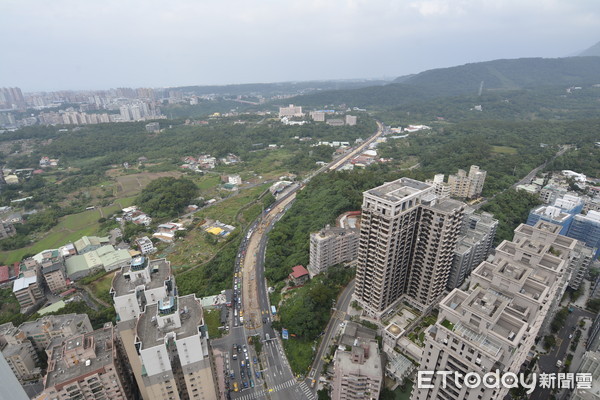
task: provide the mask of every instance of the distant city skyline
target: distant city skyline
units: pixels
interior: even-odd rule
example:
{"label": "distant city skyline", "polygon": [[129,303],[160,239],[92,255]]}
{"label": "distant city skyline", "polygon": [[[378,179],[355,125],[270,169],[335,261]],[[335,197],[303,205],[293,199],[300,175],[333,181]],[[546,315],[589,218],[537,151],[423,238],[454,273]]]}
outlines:
{"label": "distant city skyline", "polygon": [[223,2],[176,0],[167,3],[156,0],[109,1],[99,2],[21,0],[0,2],[0,34],[7,39],[3,47],[4,61],[0,66],[0,87],[19,87],[25,92],[67,90],[100,90],[119,87],[165,87],[320,80],[393,78],[426,70],[504,58],[540,57],[553,58],[578,54],[600,40],[600,6],[596,0],[540,0],[491,2],[486,0],[419,0],[392,2],[380,0],[278,1],[234,0]]}

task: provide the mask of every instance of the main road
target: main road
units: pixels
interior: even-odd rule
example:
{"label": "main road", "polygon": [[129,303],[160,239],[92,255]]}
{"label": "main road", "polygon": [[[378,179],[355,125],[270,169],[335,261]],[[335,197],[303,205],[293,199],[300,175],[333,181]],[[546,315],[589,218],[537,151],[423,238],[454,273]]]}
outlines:
{"label": "main road", "polygon": [[[293,203],[297,192],[304,186],[296,184],[282,197],[262,213],[260,217],[251,225],[241,243],[235,263],[234,294],[230,316],[229,336],[214,340],[212,346],[219,349],[224,356],[224,372],[226,390],[222,397],[244,400],[259,399],[292,400],[315,399],[315,394],[310,389],[310,380],[299,382],[295,379],[283,350],[281,339],[271,325],[273,315],[269,301],[268,289],[264,272],[264,263],[267,241],[267,234]],[[354,149],[309,175],[303,182],[304,184],[319,173],[340,169],[343,165],[378,139],[383,134],[383,125],[377,121],[378,131]],[[254,340],[260,340],[262,349],[260,354],[255,354],[253,345],[248,344],[250,336]],[[338,306],[350,302],[351,286],[340,298]],[[321,348],[316,359],[317,364],[313,370],[319,370],[323,351]],[[333,332],[331,322],[327,330],[330,338]]]}

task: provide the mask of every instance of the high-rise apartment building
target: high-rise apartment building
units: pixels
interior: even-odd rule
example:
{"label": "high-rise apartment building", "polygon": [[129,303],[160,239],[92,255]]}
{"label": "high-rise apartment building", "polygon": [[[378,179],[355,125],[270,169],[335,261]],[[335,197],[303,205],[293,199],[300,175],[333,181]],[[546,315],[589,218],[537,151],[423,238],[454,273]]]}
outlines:
{"label": "high-rise apartment building", "polygon": [[591,375],[590,389],[583,389],[576,388],[569,400],[600,400],[600,352],[596,351],[586,351],[583,356],[581,364],[577,372],[581,374],[586,373]]}
{"label": "high-rise apartment building", "polygon": [[122,344],[143,399],[149,399],[142,376],[143,372],[143,366],[136,347],[136,326],[137,320],[147,304],[156,304],[159,300],[174,294],[174,282],[171,272],[170,263],[164,259],[150,260],[145,257],[137,257],[131,260],[131,264],[123,268],[114,276],[111,291],[118,319],[117,328]]}
{"label": "high-rise apartment building", "polygon": [[13,372],[21,384],[23,384],[27,381],[40,378],[41,374],[41,370],[37,365],[39,361],[37,354],[30,341],[26,340],[20,343],[6,344],[2,351],[3,355]]}
{"label": "high-rise apartment building", "polygon": [[125,400],[133,398],[133,387],[125,364],[125,360],[120,352],[113,326],[110,322],[102,328],[93,332],[69,338],[47,350],[48,356],[48,371],[44,379],[44,390],[38,398],[45,398],[63,400],[90,399]]}
{"label": "high-rise apartment building", "polygon": [[0,386],[0,398],[4,399],[19,400],[28,400],[29,398],[7,362],[1,352],[0,355],[0,382],[3,382]]}
{"label": "high-rise apartment building", "polygon": [[194,399],[205,400],[216,399],[218,391],[211,364],[207,333],[200,301],[193,294],[183,297],[171,296],[161,300],[157,304],[147,305],[143,314],[139,317],[136,328],[136,343],[144,369],[143,381],[149,399],[165,400]]}
{"label": "high-rise apartment building", "polygon": [[469,199],[478,197],[481,195],[487,172],[475,165],[471,165],[468,175],[465,170],[459,169],[456,175],[449,175],[448,180],[448,184],[451,196],[462,198],[467,198]]}
{"label": "high-rise apartment building", "polygon": [[217,398],[217,391],[211,362],[201,304],[193,295],[182,297],[176,296],[175,282],[171,273],[170,263],[164,259],[150,260],[145,257],[136,257],[114,277],[111,291],[119,319],[117,326],[124,350],[128,358],[143,399],[210,399]]}
{"label": "high-rise apartment building", "polygon": [[454,200],[437,198],[431,185],[408,178],[401,178],[363,193],[362,215],[357,266],[355,297],[369,315],[378,318],[389,308],[404,298],[415,306],[422,309],[426,308],[438,300],[445,290],[453,261],[454,251],[460,231],[465,204]]}
{"label": "high-rise apartment building", "polygon": [[472,270],[488,257],[493,247],[493,243],[498,225],[498,220],[494,219],[492,214],[487,213],[475,214],[473,208],[467,208],[464,216],[460,234],[455,251],[453,262],[447,287],[450,290],[461,285]]}
{"label": "high-rise apartment building", "polygon": [[24,97],[20,88],[16,87],[10,87],[6,88],[0,88],[0,108],[22,108],[26,106],[26,101],[25,103]]}
{"label": "high-rise apartment building", "polygon": [[312,277],[324,271],[329,267],[338,264],[350,262],[356,259],[358,253],[359,233],[357,229],[350,229],[327,226],[319,232],[311,233],[310,238],[310,261],[308,269]]}
{"label": "high-rise apartment building", "polygon": [[572,252],[570,263],[570,278],[567,285],[573,290],[577,290],[580,286],[587,274],[591,265],[594,260],[594,249],[587,246],[582,241],[578,241],[574,252]]}
{"label": "high-rise apartment building", "polygon": [[600,212],[591,210],[585,215],[579,214],[574,217],[568,232],[567,235],[583,242],[588,246],[596,249],[595,257],[600,256]]}
{"label": "high-rise apartment building", "polygon": [[332,400],[378,400],[383,380],[383,366],[379,350],[377,340],[365,340],[357,339],[348,351],[338,349],[335,354],[334,363],[334,373],[331,396]]}
{"label": "high-rise apartment building", "polygon": [[[470,288],[466,291],[455,289],[440,302],[437,323],[428,328],[425,333],[426,340],[419,367],[420,371],[449,371],[464,374],[470,372],[485,373],[498,370],[500,374],[519,371],[545,322],[550,320],[565,290],[568,273],[569,258],[576,245],[576,241],[558,234],[561,226],[541,221],[534,227],[522,224],[515,231],[513,241],[504,241],[497,247],[493,261],[484,261],[471,274]],[[465,385],[456,385],[453,375],[444,388],[441,375],[433,375],[432,388],[414,387],[411,400],[440,399],[472,400],[503,399],[509,388],[489,389],[484,387],[470,388]]]}

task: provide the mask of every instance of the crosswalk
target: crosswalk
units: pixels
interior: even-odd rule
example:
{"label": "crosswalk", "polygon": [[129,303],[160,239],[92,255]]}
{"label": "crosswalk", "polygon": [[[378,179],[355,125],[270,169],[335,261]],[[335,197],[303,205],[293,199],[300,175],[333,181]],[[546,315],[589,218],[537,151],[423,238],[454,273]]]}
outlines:
{"label": "crosswalk", "polygon": [[299,386],[303,392],[309,400],[315,400],[315,396],[314,395],[308,387],[304,381],[300,383]]}
{"label": "crosswalk", "polygon": [[[265,398],[267,393],[271,393],[290,388],[298,383],[293,379],[288,380],[288,381],[278,384],[271,388],[267,390],[262,389],[258,389],[254,392],[236,398],[236,400],[251,400]],[[305,382],[302,382],[298,385],[308,400],[316,400],[314,395],[307,386]]]}

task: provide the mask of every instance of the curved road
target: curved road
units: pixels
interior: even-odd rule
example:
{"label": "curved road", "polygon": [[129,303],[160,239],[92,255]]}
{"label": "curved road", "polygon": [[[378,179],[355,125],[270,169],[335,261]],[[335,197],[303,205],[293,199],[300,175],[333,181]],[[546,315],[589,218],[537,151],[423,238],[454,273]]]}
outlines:
{"label": "curved road", "polygon": [[[316,398],[314,392],[309,388],[311,380],[299,382],[295,379],[283,350],[281,340],[271,326],[271,308],[269,303],[268,290],[264,273],[264,263],[267,241],[267,234],[290,207],[302,186],[298,185],[290,190],[287,194],[272,205],[251,225],[240,245],[236,261],[234,283],[234,300],[229,317],[231,322],[229,335],[221,339],[213,340],[212,345],[224,355],[224,372],[226,389],[222,397],[242,400],[263,399],[299,400]],[[353,157],[361,152],[382,135],[384,126],[377,120],[378,131],[353,150],[309,175],[302,183],[307,183],[310,179],[320,173],[339,169]],[[348,306],[354,284],[350,284],[340,296],[339,302],[340,308]],[[318,350],[312,375],[317,377],[322,367],[322,357],[325,346]],[[335,313],[327,328],[326,338],[330,339],[342,315]],[[262,350],[260,355],[255,354],[253,347],[248,344],[248,337],[261,338]],[[237,385],[238,391],[233,390]]]}

